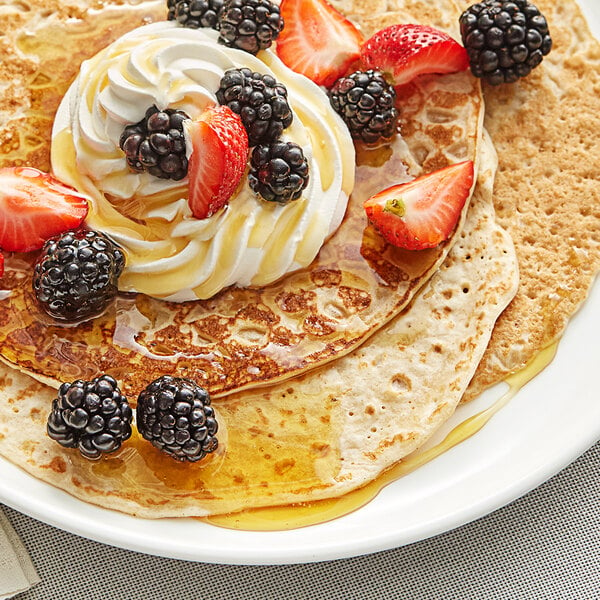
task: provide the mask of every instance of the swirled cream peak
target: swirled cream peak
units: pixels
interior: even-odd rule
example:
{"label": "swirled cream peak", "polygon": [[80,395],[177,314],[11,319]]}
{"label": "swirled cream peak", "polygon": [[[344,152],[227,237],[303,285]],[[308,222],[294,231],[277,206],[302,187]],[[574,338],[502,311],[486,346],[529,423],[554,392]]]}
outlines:
{"label": "swirled cream peak", "polygon": [[[179,301],[208,298],[229,285],[259,286],[271,283],[287,273],[310,264],[329,235],[340,225],[354,181],[354,149],[346,127],[330,106],[325,93],[308,79],[291,71],[270,51],[261,51],[257,57],[218,44],[215,30],[181,28],[170,20],[136,28],[81,65],[79,74],[61,103],[54,124],[52,144],[52,167],[57,177],[90,196],[89,227],[105,232],[124,248],[128,262],[120,281],[121,289]],[[301,145],[309,163],[310,181],[301,198],[286,205],[274,205],[258,198],[244,178],[227,207],[208,219],[194,219],[187,203],[187,178],[177,182],[130,171],[118,142],[125,126],[140,121],[150,106],[183,110],[194,120],[208,107],[217,103],[215,94],[225,70],[244,67],[272,75],[286,86],[294,120],[282,137]]]}

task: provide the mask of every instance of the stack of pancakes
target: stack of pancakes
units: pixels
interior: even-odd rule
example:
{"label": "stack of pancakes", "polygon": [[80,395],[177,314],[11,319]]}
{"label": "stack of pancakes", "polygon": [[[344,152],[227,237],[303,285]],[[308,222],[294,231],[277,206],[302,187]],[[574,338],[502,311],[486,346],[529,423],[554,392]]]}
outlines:
{"label": "stack of pancakes", "polygon": [[[338,496],[369,481],[422,445],[460,403],[519,369],[560,336],[570,316],[584,300],[600,264],[600,219],[595,163],[598,156],[600,50],[573,1],[555,5],[548,0],[537,3],[548,19],[555,48],[538,69],[516,85],[483,89],[468,73],[424,77],[400,90],[402,140],[374,151],[358,152],[357,184],[344,223],[310,267],[264,289],[229,289],[209,300],[177,305],[141,296],[120,297],[114,310],[78,327],[58,327],[38,314],[29,286],[31,256],[12,256],[0,285],[0,357],[7,366],[0,366],[0,454],[32,474],[83,499],[145,517],[203,515]],[[110,2],[98,10],[70,2],[50,3],[34,1],[27,7],[15,2],[2,16],[7,34],[0,39],[6,57],[0,79],[1,165],[28,164],[49,170],[49,145],[53,114],[83,60],[129,29],[166,16],[162,1],[122,6]],[[101,371],[115,374],[132,400],[144,385],[163,372],[192,377],[211,391],[221,424],[221,451],[197,465],[178,465],[135,435],[120,451],[94,464],[52,442],[44,433],[47,414],[59,382],[92,377]],[[367,223],[361,207],[364,198],[393,182],[394,174],[405,168],[412,177],[469,158],[477,164],[477,186],[453,237],[435,250],[412,254],[388,247]],[[458,17],[467,2],[341,1],[334,3],[368,34],[394,22],[422,22],[456,33]]]}

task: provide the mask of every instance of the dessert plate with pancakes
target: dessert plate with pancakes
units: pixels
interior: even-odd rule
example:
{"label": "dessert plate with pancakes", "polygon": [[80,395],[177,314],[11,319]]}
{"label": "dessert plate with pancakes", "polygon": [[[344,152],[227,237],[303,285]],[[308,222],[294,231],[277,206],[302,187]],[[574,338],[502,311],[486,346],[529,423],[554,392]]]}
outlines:
{"label": "dessert plate with pancakes", "polygon": [[[467,71],[428,74],[396,86],[400,136],[376,147],[354,142],[321,88],[290,70],[271,50],[247,59],[239,49],[221,51],[211,30],[200,36],[165,19],[167,7],[156,2],[98,7],[58,3],[25,11],[15,4],[4,13],[9,28],[2,103],[4,146],[1,166],[29,166],[52,171],[90,201],[89,227],[104,230],[124,249],[127,261],[116,303],[88,322],[58,324],[40,312],[30,285],[35,254],[9,253],[0,287],[0,499],[10,506],[71,532],[126,548],[183,559],[230,563],[291,563],[353,556],[406,544],[451,529],[507,503],[554,474],[600,438],[600,407],[596,401],[593,347],[600,333],[598,286],[593,283],[600,266],[597,159],[599,48],[574,1],[557,7],[545,0],[536,3],[549,21],[554,49],[530,75],[508,85],[482,84]],[[170,74],[172,97],[162,103],[192,113],[212,94],[180,83],[186,77],[218,80],[227,68],[248,64],[285,81],[295,122],[282,137],[303,147],[312,176],[299,198],[282,207],[259,205],[243,177],[226,209],[192,224],[180,199],[188,180],[158,185],[146,174],[123,170],[115,123],[136,125],[147,109],[138,98],[156,98],[163,86],[144,48]],[[132,403],[161,374],[191,378],[209,390],[219,424],[219,446],[198,462],[177,461],[149,443],[135,428],[116,451],[94,461],[58,444],[45,433],[53,401],[73,379],[91,379],[103,371],[114,376]],[[378,191],[471,160],[474,175],[452,234],[433,248],[415,251],[395,247],[365,215],[361,205]],[[469,2],[335,2],[335,7],[368,37],[395,23],[424,23],[460,38],[458,18]],[[62,28],[73,38],[69,61],[57,63],[56,32]],[[189,247],[199,274],[212,267],[211,277],[189,278]],[[580,3],[596,33],[599,23],[590,3]],[[313,219],[315,197],[323,199],[324,224]],[[283,244],[294,227],[303,230],[302,240]],[[201,46],[202,66],[185,62]],[[141,209],[129,199],[149,198]],[[97,96],[103,104],[99,113],[90,99]]]}

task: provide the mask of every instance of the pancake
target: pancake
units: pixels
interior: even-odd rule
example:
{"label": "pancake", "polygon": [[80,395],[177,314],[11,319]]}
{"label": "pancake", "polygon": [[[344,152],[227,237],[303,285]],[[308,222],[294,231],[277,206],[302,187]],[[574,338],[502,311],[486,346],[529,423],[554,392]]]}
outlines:
{"label": "pancake", "polygon": [[119,451],[96,462],[85,461],[77,452],[66,451],[45,436],[46,411],[54,391],[13,369],[4,368],[0,382],[0,453],[34,475],[84,500],[146,518],[200,516],[231,512],[247,508],[302,502],[341,495],[365,483],[421,445],[453,413],[488,342],[495,319],[515,293],[518,282],[518,268],[511,239],[495,222],[491,194],[495,162],[494,146],[487,140],[482,153],[482,170],[465,226],[444,264],[411,303],[410,307],[356,350],[333,363],[267,389],[234,393],[213,403],[226,430],[222,451],[194,465],[177,464],[135,434]]}
{"label": "pancake", "polygon": [[[520,265],[521,281],[517,295],[500,318],[489,346],[465,397],[470,400],[488,387],[521,369],[542,350],[560,339],[570,318],[585,300],[600,268],[600,189],[598,171],[600,148],[597,137],[600,129],[600,44],[592,35],[579,7],[574,1],[556,3],[549,0],[539,0],[535,3],[548,19],[554,47],[540,66],[528,77],[513,85],[496,88],[485,86],[486,124],[499,154],[499,167],[494,196],[497,219],[514,240]],[[461,0],[461,7],[469,4]]]}
{"label": "pancake", "polygon": [[[0,304],[0,358],[52,386],[77,378],[90,379],[104,371],[123,381],[123,391],[132,397],[160,374],[171,373],[191,377],[207,388],[214,397],[294,377],[348,353],[401,311],[441,264],[458,235],[468,209],[468,203],[453,236],[434,249],[413,253],[390,246],[368,225],[362,206],[363,200],[386,186],[469,158],[477,164],[483,114],[479,82],[467,72],[450,75],[424,77],[403,88],[400,96],[402,137],[373,151],[361,152],[355,186],[344,221],[310,265],[265,288],[228,288],[206,301],[175,303],[140,295],[120,297],[114,308],[100,317],[75,327],[58,326],[38,311],[30,287],[32,256],[9,257],[2,285],[8,295]],[[4,92],[19,96],[26,109],[9,114],[2,135],[12,141],[11,150],[0,157],[0,166],[23,163],[48,168],[48,143],[52,117],[69,82],[74,78],[82,61],[123,32],[122,21],[126,21],[129,29],[147,21],[166,18],[166,6],[163,0],[119,8],[73,12],[67,3],[30,2],[31,10],[22,11],[17,4],[7,21],[7,70],[23,87],[17,91],[10,85]],[[93,40],[82,50],[81,38]],[[417,15],[424,4],[412,5]],[[446,16],[458,14],[454,6]],[[60,48],[53,40],[61,38]]]}

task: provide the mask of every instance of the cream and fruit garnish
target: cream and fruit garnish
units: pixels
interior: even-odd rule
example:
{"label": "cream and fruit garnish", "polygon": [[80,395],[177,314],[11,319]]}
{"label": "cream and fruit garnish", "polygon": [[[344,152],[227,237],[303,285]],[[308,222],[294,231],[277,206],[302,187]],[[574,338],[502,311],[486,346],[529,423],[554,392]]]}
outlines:
{"label": "cream and fruit garnish", "polygon": [[[346,126],[331,107],[325,93],[315,83],[287,68],[271,50],[264,50],[255,55],[217,43],[218,33],[209,28],[184,29],[171,20],[143,26],[128,33],[82,65],[80,73],[60,105],[55,121],[52,143],[52,168],[57,178],[89,196],[90,210],[85,223],[91,228],[105,233],[123,249],[127,263],[119,281],[120,289],[178,301],[210,297],[229,285],[263,286],[309,264],[342,220],[354,182],[354,148]],[[178,180],[158,178],[148,172],[137,172],[129,167],[119,143],[124,128],[141,121],[150,107],[183,111],[193,122],[217,104],[216,93],[226,70],[245,67],[256,73],[268,74],[285,87],[294,119],[280,137],[302,147],[310,175],[300,198],[284,204],[262,200],[251,188],[245,175],[226,206],[206,218],[195,218],[188,203],[188,176]]]}

